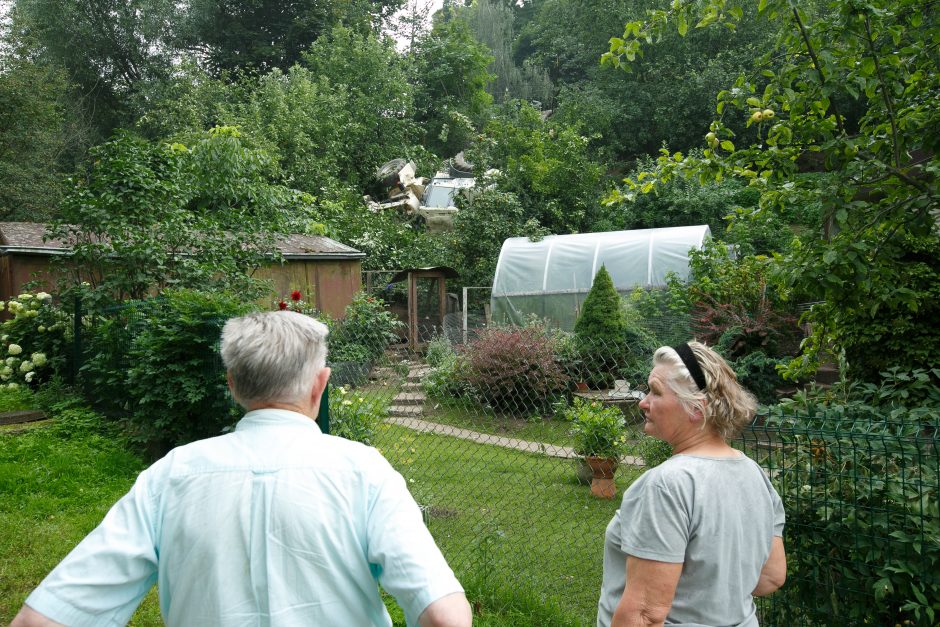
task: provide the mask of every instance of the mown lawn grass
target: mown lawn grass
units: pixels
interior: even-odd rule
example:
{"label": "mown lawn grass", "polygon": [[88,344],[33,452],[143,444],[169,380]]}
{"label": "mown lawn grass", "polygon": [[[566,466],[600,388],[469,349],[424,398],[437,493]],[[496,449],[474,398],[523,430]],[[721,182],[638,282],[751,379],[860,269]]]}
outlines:
{"label": "mown lawn grass", "polygon": [[[141,459],[114,440],[100,435],[88,434],[72,438],[66,437],[48,424],[0,433],[0,535],[0,623],[10,622],[26,596],[38,583],[103,517],[111,505],[128,489],[145,465]],[[160,625],[159,612],[153,597],[142,606],[136,625]]]}
{"label": "mown lawn grass", "polygon": [[[573,462],[467,442],[444,436],[424,435],[390,425],[381,425],[376,444],[405,476],[418,501],[426,507],[428,525],[464,584],[476,611],[475,624],[486,627],[591,624],[599,586],[603,530],[618,501],[598,501],[576,482]],[[0,432],[0,584],[0,624],[9,622],[33,587],[100,521],[108,509],[131,485],[146,463],[114,437],[82,429],[74,433],[54,422]],[[129,624],[139,627],[162,625],[155,589],[144,601]],[[396,626],[404,625],[392,599],[387,601]],[[622,469],[617,480],[623,489],[634,472]],[[0,411],[8,410],[0,397]]]}
{"label": "mown lawn grass", "polygon": [[[381,425],[375,444],[406,478],[418,502],[425,508],[429,528],[460,578],[480,582],[489,590],[507,586],[520,591],[534,592],[548,604],[556,603],[575,624],[590,624],[594,621],[602,571],[603,537],[605,527],[619,505],[619,499],[604,501],[592,497],[588,488],[578,484],[573,461],[464,441],[451,437],[416,433],[394,425]],[[624,466],[618,471],[617,482],[621,491],[637,476],[639,469]]]}

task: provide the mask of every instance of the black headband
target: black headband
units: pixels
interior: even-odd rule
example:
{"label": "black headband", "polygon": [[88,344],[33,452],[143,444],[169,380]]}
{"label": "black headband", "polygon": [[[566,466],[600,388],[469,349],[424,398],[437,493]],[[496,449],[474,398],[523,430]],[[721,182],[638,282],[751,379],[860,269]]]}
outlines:
{"label": "black headband", "polygon": [[703,391],[706,389],[706,378],[692,350],[687,343],[673,347],[687,369],[700,390]]}

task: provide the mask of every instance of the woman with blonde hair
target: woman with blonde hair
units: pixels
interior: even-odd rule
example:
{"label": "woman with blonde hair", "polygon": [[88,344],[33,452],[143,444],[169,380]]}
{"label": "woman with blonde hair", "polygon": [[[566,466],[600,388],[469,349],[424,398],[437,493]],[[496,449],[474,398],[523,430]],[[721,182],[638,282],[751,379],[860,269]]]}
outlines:
{"label": "woman with blonde hair", "polygon": [[675,347],[660,347],[654,354],[648,395],[638,404],[645,416],[644,432],[670,444],[674,453],[668,460],[646,472],[630,486],[606,531],[603,581],[598,610],[597,627],[670,625],[703,626],[757,626],[754,597],[772,593],[783,584],[787,572],[783,541],[784,513],[781,500],[761,467],[727,443],[752,421],[757,407],[753,396],[740,386],[732,369],[716,352],[697,341]]}

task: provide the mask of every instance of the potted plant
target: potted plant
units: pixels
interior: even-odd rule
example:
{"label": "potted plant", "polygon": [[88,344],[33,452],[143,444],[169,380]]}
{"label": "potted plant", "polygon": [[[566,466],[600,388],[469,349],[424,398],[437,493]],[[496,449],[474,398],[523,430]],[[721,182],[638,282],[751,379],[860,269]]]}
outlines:
{"label": "potted plant", "polygon": [[592,470],[591,490],[594,495],[600,498],[613,498],[616,493],[614,474],[620,459],[626,448],[625,420],[622,413],[617,407],[607,406],[600,402],[575,398],[573,403],[566,411],[566,418],[573,423],[574,451],[583,458]]}

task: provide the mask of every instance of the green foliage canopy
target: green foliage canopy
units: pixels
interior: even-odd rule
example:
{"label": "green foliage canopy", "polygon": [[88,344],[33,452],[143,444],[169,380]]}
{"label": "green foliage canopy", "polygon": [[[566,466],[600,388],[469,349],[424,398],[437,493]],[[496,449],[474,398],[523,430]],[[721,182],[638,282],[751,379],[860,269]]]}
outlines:
{"label": "green foliage canopy", "polygon": [[172,287],[229,287],[245,289],[253,285],[249,277],[251,269],[275,258],[274,238],[277,234],[301,230],[309,213],[310,197],[275,183],[276,169],[264,153],[242,146],[237,129],[218,126],[191,147],[148,142],[124,132],[92,151],[95,161],[84,178],[73,180],[73,189],[66,198],[61,218],[53,226],[51,235],[72,244],[73,253],[62,263],[74,286],[86,282],[97,299],[142,298],[151,291]]}
{"label": "green foliage canopy", "polygon": [[[757,10],[779,30],[778,44],[757,64],[762,90],[755,76],[743,76],[721,93],[702,157],[663,153],[655,176],[642,181],[627,180],[628,193],[648,192],[674,177],[685,176],[706,180],[734,176],[747,180],[761,193],[760,209],[777,212],[795,199],[816,201],[824,210],[826,230],[802,236],[779,261],[779,272],[803,300],[823,301],[808,313],[814,332],[792,374],[815,368],[817,354],[831,345],[844,353],[854,375],[870,380],[887,366],[928,367],[935,363],[940,339],[934,320],[939,316],[936,286],[940,277],[940,239],[937,232],[940,117],[935,49],[940,33],[936,4],[925,0],[833,2],[827,12],[814,13],[785,0],[760,0]],[[744,3],[712,0],[699,5],[676,3],[668,10],[649,11],[645,20],[626,23],[623,37],[614,37],[604,61],[625,67],[635,60],[644,43],[674,27],[682,35],[692,26],[704,27],[714,23],[737,24],[744,15]],[[731,120],[742,120],[757,133],[756,141],[735,144]],[[827,170],[827,177],[806,177],[802,172]],[[862,111],[856,122],[847,112],[854,108]]]}

